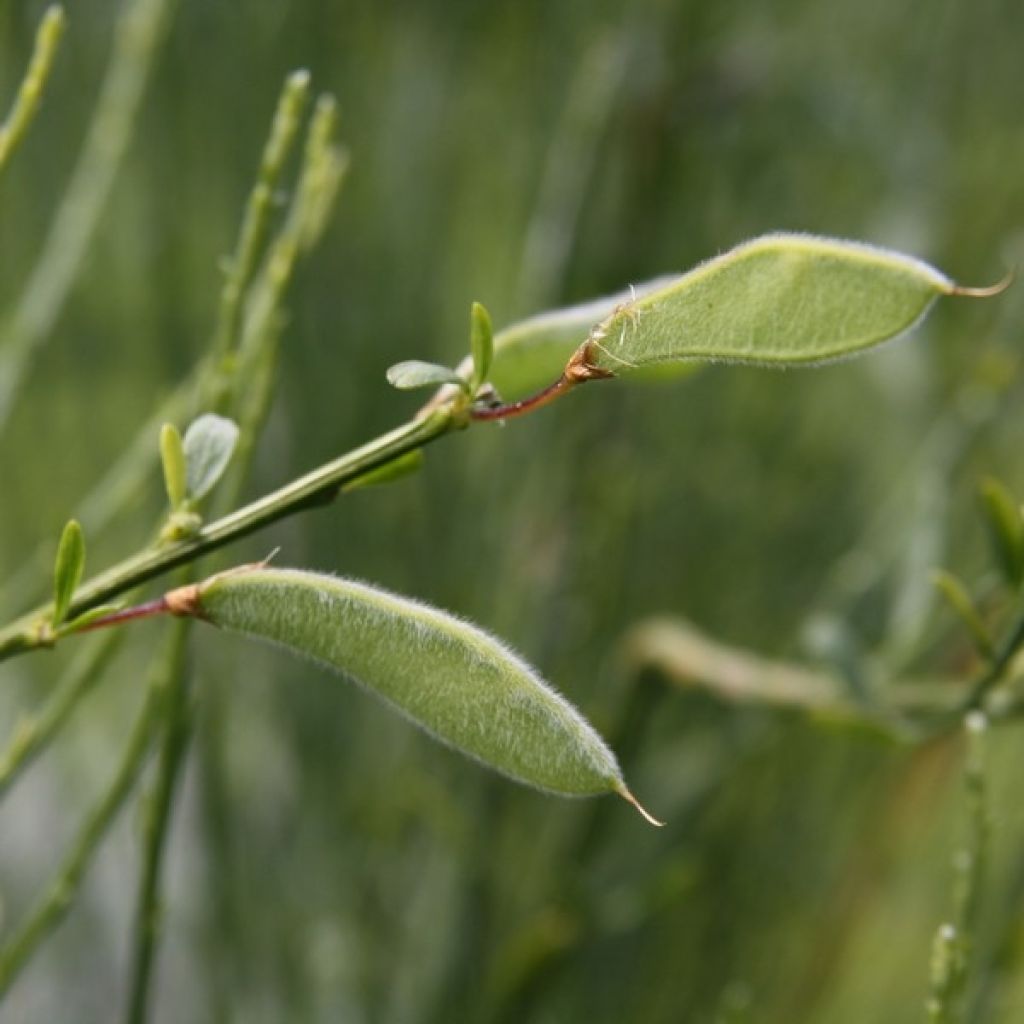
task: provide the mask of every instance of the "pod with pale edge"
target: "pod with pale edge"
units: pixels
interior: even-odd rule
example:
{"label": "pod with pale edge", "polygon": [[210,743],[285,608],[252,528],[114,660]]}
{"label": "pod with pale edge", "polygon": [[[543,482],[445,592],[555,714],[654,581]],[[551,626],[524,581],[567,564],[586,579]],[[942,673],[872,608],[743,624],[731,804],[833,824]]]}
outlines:
{"label": "pod with pale edge", "polygon": [[531,667],[483,630],[427,605],[357,582],[305,571],[255,566],[231,571],[171,593],[165,598],[171,611],[200,618],[224,628],[274,643],[355,680],[442,741],[517,781],[554,793],[580,796],[614,792],[626,798],[653,822],[630,794],[612,751],[572,705],[545,683]]}
{"label": "pod with pale edge", "polygon": [[775,234],[752,240],[702,265],[669,284],[623,302],[593,328],[585,342],[588,366],[619,376],[637,368],[691,359],[776,365],[818,363],[842,358],[901,334],[915,325],[940,295],[995,295],[1006,283],[987,289],[964,289],[927,264],[903,254],[859,243],[794,234]]}

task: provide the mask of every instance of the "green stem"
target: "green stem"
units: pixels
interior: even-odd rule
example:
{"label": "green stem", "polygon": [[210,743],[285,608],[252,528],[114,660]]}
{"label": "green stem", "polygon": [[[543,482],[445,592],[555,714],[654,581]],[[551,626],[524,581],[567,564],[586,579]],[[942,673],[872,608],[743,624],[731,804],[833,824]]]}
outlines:
{"label": "green stem", "polygon": [[[449,408],[441,408],[420,419],[412,421],[320,467],[244,507],[205,526],[193,537],[143,551],[129,558],[82,585],[72,602],[68,615],[74,617],[178,566],[191,563],[201,556],[301,510],[330,502],[342,485],[410,451],[421,447],[454,429],[459,423]],[[46,645],[38,627],[46,621],[52,607],[48,603],[0,630],[0,661]]]}
{"label": "green stem", "polygon": [[212,340],[210,358],[213,369],[204,382],[206,404],[216,407],[224,397],[232,378],[237,376],[230,360],[236,349],[244,300],[265,247],[274,208],[274,198],[301,126],[302,114],[309,96],[310,78],[308,71],[295,71],[286,79],[272,123],[271,130],[261,158],[258,178],[249,196],[238,237],[221,294],[217,326]]}
{"label": "green stem", "polygon": [[28,68],[20,86],[8,117],[0,127],[0,172],[4,169],[12,154],[24,138],[41,102],[46,85],[52,71],[56,54],[64,29],[66,21],[63,7],[55,4],[47,9],[37,31],[34,49]]}
{"label": "green stem", "polygon": [[170,683],[182,670],[183,649],[172,648],[168,655],[159,657],[142,706],[110,786],[87,817],[48,889],[16,933],[0,950],[0,999],[6,993],[21,969],[42,942],[60,922],[71,907],[81,882],[96,850],[131,791],[144,765],[157,727],[164,711],[164,697]]}
{"label": "green stem", "polygon": [[[164,715],[164,731],[156,782],[146,808],[143,836],[145,852],[139,887],[134,927],[132,980],[126,1020],[134,1024],[142,1024],[146,1020],[151,977],[156,947],[160,932],[160,881],[162,862],[169,830],[171,809],[191,731],[187,674],[179,670],[168,681]],[[173,626],[171,660],[180,666],[191,623],[187,620],[177,620]]]}
{"label": "green stem", "polygon": [[991,661],[972,687],[968,697],[956,713],[958,718],[968,711],[980,708],[986,696],[1003,678],[1019,650],[1024,643],[1024,608],[1022,608]]}
{"label": "green stem", "polygon": [[37,715],[17,725],[8,746],[0,755],[0,799],[62,728],[82,700],[102,678],[104,671],[117,649],[122,635],[121,631],[112,630],[93,644],[83,646],[64,674],[55,693],[50,697]]}
{"label": "green stem", "polygon": [[0,329],[0,426],[4,424],[21,380],[35,354],[51,334],[80,269],[120,167],[139,110],[146,85],[168,25],[175,0],[127,0],[118,19],[113,52],[83,147],[39,257],[13,312]]}

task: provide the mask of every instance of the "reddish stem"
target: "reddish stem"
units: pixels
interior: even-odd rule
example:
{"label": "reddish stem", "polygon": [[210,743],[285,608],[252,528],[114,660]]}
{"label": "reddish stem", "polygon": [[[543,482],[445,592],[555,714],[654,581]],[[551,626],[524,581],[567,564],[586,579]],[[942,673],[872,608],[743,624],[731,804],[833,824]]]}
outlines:
{"label": "reddish stem", "polygon": [[82,633],[125,623],[131,621],[155,616],[172,612],[165,596],[138,605],[116,611],[98,618],[75,630],[76,633]]}
{"label": "reddish stem", "polygon": [[564,374],[560,378],[542,390],[531,396],[511,403],[498,405],[487,408],[473,408],[470,413],[471,419],[479,421],[487,421],[502,420],[531,412],[553,401],[576,385],[579,381]]}

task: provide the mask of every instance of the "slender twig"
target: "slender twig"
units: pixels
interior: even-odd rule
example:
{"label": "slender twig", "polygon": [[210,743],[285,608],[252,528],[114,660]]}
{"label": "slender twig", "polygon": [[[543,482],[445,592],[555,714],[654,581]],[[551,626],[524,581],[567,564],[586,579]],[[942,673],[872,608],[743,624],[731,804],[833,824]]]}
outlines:
{"label": "slender twig", "polygon": [[954,896],[954,919],[939,926],[933,942],[931,973],[931,989],[926,1007],[930,1024],[957,1024],[964,1019],[963,1005],[972,967],[980,901],[988,864],[990,823],[988,813],[984,747],[988,721],[982,712],[972,711],[966,717],[967,746],[964,773],[968,819],[968,839],[954,861],[957,873]]}
{"label": "slender twig", "polygon": [[101,679],[123,636],[122,632],[114,630],[91,644],[81,648],[61,679],[55,691],[36,715],[18,724],[7,747],[0,755],[0,798],[7,791],[62,728],[83,699]]}
{"label": "slender twig", "polygon": [[37,112],[54,65],[56,55],[66,22],[63,6],[55,4],[47,9],[38,27],[32,57],[7,118],[0,127],[0,173],[4,170],[11,156],[24,138]]}
{"label": "slender twig", "polygon": [[78,162],[53,221],[42,252],[33,269],[13,314],[0,331],[0,424],[1,428],[32,355],[51,333],[79,271],[128,144],[149,75],[163,39],[174,0],[127,0],[117,25],[113,53]]}
{"label": "slender twig", "polygon": [[488,406],[474,407],[470,414],[472,419],[480,421],[504,420],[532,412],[552,402],[573,388],[577,382],[564,375],[551,384],[533,395],[511,403]]}
{"label": "slender twig", "polygon": [[[147,802],[143,830],[144,855],[139,884],[134,930],[130,994],[126,1019],[133,1024],[142,1024],[146,1019],[151,976],[160,929],[160,907],[159,890],[161,870],[170,824],[170,813],[191,732],[191,721],[187,672],[179,671],[169,680],[163,712],[164,729],[155,784]],[[180,619],[174,624],[170,643],[173,649],[171,656],[180,664],[189,634],[190,620]]]}
{"label": "slender twig", "polygon": [[980,708],[987,696],[996,685],[1003,680],[1016,655],[1024,643],[1024,607],[1022,607],[990,661],[980,676],[970,689],[968,697],[957,710],[958,717],[968,711]]}
{"label": "slender twig", "polygon": [[177,643],[175,632],[171,637],[168,650],[157,657],[143,703],[109,787],[88,815],[48,888],[16,933],[0,950],[0,998],[4,995],[21,969],[42,942],[60,922],[72,905],[82,880],[95,852],[131,791],[144,765],[163,711],[163,697],[170,683],[182,669],[184,651]]}
{"label": "slender twig", "polygon": [[217,324],[211,344],[214,371],[203,384],[208,393],[208,404],[212,407],[222,404],[229,381],[237,376],[227,358],[236,346],[242,314],[242,303],[264,249],[275,202],[275,196],[285,166],[292,152],[301,124],[302,113],[308,100],[310,77],[308,71],[298,70],[289,76],[281,93],[261,159],[258,177],[249,196],[236,243],[221,292]]}

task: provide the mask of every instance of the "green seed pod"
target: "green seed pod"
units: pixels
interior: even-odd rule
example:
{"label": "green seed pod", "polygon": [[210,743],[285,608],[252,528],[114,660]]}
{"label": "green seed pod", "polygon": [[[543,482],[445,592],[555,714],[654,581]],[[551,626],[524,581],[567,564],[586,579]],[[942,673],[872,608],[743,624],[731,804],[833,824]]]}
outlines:
{"label": "green seed pod", "polygon": [[939,296],[960,295],[985,296],[998,293],[1008,282],[986,289],[961,288],[927,264],[903,254],[855,242],[793,234],[775,234],[752,240],[694,269],[668,285],[625,300],[593,328],[584,346],[587,366],[619,376],[639,368],[692,359],[774,365],[819,363],[846,357],[912,329]]}
{"label": "green seed pod", "polygon": [[196,616],[221,627],[274,643],[355,680],[440,740],[517,781],[554,793],[579,796],[616,792],[643,812],[627,789],[613,753],[574,707],[539,678],[534,670],[494,638],[477,627],[424,604],[359,583],[305,571],[256,566],[232,571],[167,595],[167,605],[176,613]]}

